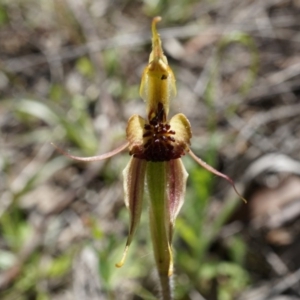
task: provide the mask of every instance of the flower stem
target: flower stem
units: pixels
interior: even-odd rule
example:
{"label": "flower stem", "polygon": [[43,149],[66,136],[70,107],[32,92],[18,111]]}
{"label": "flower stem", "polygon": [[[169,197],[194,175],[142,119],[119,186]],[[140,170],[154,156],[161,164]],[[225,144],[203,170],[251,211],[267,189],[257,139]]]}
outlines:
{"label": "flower stem", "polygon": [[156,264],[161,286],[161,295],[163,300],[172,300],[172,294],[170,280],[172,273],[173,264],[171,248],[169,240],[170,232],[170,218],[168,210],[167,195],[167,169],[166,162],[148,162],[146,174],[147,186],[149,197],[149,203],[150,227]]}
{"label": "flower stem", "polygon": [[161,275],[160,273],[160,279],[159,277],[161,288],[161,299],[164,300],[173,300],[172,293],[172,276],[165,275]]}

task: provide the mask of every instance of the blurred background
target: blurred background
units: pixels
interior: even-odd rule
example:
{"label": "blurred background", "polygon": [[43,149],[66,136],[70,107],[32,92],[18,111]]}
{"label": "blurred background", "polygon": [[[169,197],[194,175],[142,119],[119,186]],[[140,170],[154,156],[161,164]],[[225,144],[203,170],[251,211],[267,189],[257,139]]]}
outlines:
{"label": "blurred background", "polygon": [[300,102],[300,0],[179,0],[143,0],[139,1],[121,0],[0,0],[0,247],[0,298],[6,300],[25,299],[52,300],[73,299],[156,299],[158,289],[147,222],[147,203],[134,241],[125,264],[120,270],[114,267],[122,255],[128,230],[129,217],[123,201],[122,172],[130,157],[126,152],[106,161],[95,163],[78,163],[58,154],[49,143],[54,142],[75,155],[86,156],[104,153],[123,143],[127,119],[135,112],[145,117],[145,105],[138,93],[142,70],[146,66],[151,48],[150,24],[153,17],[159,14],[164,19],[158,25],[166,55],[177,79],[178,94],[173,101],[170,116],[180,111],[189,118],[193,129],[192,149],[207,162],[233,178],[248,201],[247,205],[237,198],[228,184],[203,170],[188,157],[183,158],[189,174],[186,201],[177,220],[174,240],[175,262],[175,299],[207,300],[254,299],[300,299],[300,220]]}

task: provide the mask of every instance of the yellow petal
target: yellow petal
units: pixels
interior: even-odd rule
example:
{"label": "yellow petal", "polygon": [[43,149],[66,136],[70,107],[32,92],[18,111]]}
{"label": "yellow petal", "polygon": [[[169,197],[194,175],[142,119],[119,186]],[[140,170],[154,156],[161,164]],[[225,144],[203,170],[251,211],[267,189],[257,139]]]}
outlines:
{"label": "yellow petal", "polygon": [[145,121],[143,118],[137,115],[133,115],[128,121],[126,132],[127,139],[129,143],[129,151],[130,155],[138,154],[143,152],[144,148],[143,147],[143,137]]}
{"label": "yellow petal", "polygon": [[188,151],[190,143],[190,140],[192,136],[191,126],[189,121],[186,117],[185,115],[180,113],[173,116],[169,122],[171,128],[175,133],[174,138],[175,140],[174,145],[174,149],[178,152],[183,152],[179,157],[184,154],[185,151]]}
{"label": "yellow petal", "polygon": [[130,227],[125,249],[122,258],[120,262],[115,265],[120,268],[125,262],[126,256],[134,234],[139,223],[142,209],[144,186],[145,174],[147,161],[143,160],[132,157],[123,172],[124,182],[124,200],[126,205],[129,210],[130,214]]}
{"label": "yellow petal", "polygon": [[149,58],[149,64],[145,69],[143,73],[142,78],[140,89],[140,94],[143,99],[147,104],[147,113],[149,121],[150,121],[160,115],[162,116],[162,119],[157,121],[161,121],[165,122],[169,111],[169,103],[170,99],[176,95],[175,77],[171,69],[168,65],[167,59],[163,53],[161,45],[161,41],[159,36],[156,30],[156,23],[161,20],[160,16],[153,19],[152,26],[152,51]]}

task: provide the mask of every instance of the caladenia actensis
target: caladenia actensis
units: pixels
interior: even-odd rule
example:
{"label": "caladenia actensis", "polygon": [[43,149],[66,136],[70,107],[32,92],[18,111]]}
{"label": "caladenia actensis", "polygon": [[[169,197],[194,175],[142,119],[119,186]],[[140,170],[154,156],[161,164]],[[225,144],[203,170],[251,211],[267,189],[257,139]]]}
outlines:
{"label": "caladenia actensis", "polygon": [[152,51],[149,58],[149,62],[143,73],[140,89],[140,95],[146,103],[147,120],[138,115],[133,115],[128,121],[126,132],[127,143],[114,150],[102,155],[91,157],[79,157],[71,155],[56,146],[57,150],[66,156],[75,160],[88,162],[102,160],[113,156],[124,150],[129,148],[130,160],[123,172],[124,182],[124,197],[125,203],[130,213],[130,223],[128,237],[122,259],[116,266],[120,267],[124,264],[128,250],[140,219],[144,194],[144,189],[147,189],[149,208],[150,229],[155,260],[160,282],[162,299],[172,299],[171,277],[173,273],[172,240],[174,227],[176,218],[183,204],[185,196],[186,182],[188,175],[180,157],[187,153],[201,166],[210,172],[227,180],[242,199],[246,201],[237,191],[231,178],[219,172],[196,156],[190,148],[190,140],[192,136],[191,126],[186,116],[180,113],[168,119],[169,101],[176,95],[175,77],[162,50],[160,38],[156,30],[156,23],[160,21],[161,17],[155,17],[152,22]]}

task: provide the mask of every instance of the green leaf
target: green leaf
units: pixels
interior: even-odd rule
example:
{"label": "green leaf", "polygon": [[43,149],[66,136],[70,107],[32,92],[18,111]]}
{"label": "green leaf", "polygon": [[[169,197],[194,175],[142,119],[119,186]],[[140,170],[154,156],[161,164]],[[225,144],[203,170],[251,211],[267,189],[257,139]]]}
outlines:
{"label": "green leaf", "polygon": [[6,24],[9,20],[6,10],[6,8],[2,5],[0,3],[0,26]]}
{"label": "green leaf", "polygon": [[83,75],[89,78],[92,78],[95,72],[94,68],[92,64],[92,63],[89,58],[85,57],[82,57],[78,59],[76,63],[76,67],[77,71],[81,73]]}
{"label": "green leaf", "polygon": [[46,269],[45,275],[50,277],[53,278],[60,277],[64,275],[68,272],[69,272],[72,265],[73,255],[72,255],[69,253],[65,253],[65,254],[61,256],[54,259],[47,270]]}

